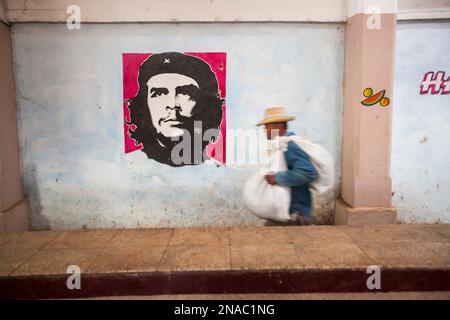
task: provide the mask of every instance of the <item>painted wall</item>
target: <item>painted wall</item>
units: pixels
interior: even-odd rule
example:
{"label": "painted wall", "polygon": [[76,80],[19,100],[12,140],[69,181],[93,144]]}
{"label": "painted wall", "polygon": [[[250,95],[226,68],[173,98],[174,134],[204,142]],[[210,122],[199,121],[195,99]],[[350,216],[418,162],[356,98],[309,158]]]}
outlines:
{"label": "painted wall", "polygon": [[5,6],[6,19],[11,22],[65,22],[68,16],[67,8],[72,5],[78,6],[81,11],[82,22],[207,22],[332,22],[343,22],[357,12],[361,13],[373,6],[377,6],[385,13],[397,9],[399,20],[424,19],[450,19],[450,0],[314,0],[223,0],[135,0],[126,2],[119,0],[4,0]]}
{"label": "painted wall", "polygon": [[57,1],[51,0],[6,0],[6,15],[9,21],[14,22],[65,22],[67,18],[66,8],[70,5],[76,5],[80,7],[83,22],[217,22],[232,22],[251,21],[255,22],[270,21],[286,22],[291,21],[319,21],[326,22],[345,21],[346,15],[346,0],[266,0],[262,1],[258,0],[161,0],[133,0],[126,3],[120,0],[61,0]]}
{"label": "painted wall", "polygon": [[450,94],[419,94],[421,83],[425,74],[430,71],[445,71],[447,79],[450,75],[450,22],[424,23],[399,23],[397,31],[397,44],[394,89],[392,159],[393,205],[397,208],[399,221],[406,223],[450,223],[450,218],[450,112]]}
{"label": "painted wall", "polygon": [[[31,207],[31,223],[33,229],[64,229],[116,227],[158,227],[256,225],[262,222],[242,208],[241,193],[244,182],[253,171],[246,167],[217,167],[205,164],[192,167],[172,168],[147,159],[143,151],[124,155],[122,115],[122,68],[121,61],[123,52],[227,52],[227,129],[250,129],[262,117],[265,106],[281,104],[299,119],[292,124],[291,129],[315,142],[321,143],[335,156],[337,173],[340,178],[342,122],[343,24],[333,24],[83,24],[81,30],[68,30],[64,24],[15,24],[13,28],[13,39],[23,182]],[[331,223],[334,196],[338,193],[337,189],[316,200],[316,223]]]}

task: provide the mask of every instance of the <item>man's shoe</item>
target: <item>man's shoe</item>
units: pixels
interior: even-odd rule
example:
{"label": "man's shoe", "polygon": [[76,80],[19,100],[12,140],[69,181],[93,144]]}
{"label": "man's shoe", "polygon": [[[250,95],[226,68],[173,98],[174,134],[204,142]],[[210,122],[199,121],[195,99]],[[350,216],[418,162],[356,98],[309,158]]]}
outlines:
{"label": "man's shoe", "polygon": [[291,214],[292,225],[304,226],[308,226],[312,225],[312,218],[304,216],[304,215],[297,213],[299,212],[295,212]]}

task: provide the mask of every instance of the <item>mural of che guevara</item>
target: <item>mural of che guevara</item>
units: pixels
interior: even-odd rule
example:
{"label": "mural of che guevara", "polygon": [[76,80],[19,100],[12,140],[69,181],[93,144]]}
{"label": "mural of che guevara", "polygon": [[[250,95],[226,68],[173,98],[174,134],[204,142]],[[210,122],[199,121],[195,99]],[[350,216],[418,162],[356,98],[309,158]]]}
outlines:
{"label": "mural of che guevara", "polygon": [[[139,69],[138,79],[139,89],[138,94],[127,102],[130,113],[130,125],[136,125],[135,130],[129,129],[130,137],[135,140],[137,144],[142,143],[142,151],[150,158],[164,164],[176,167],[204,163],[206,154],[205,149],[207,145],[217,139],[222,118],[222,105],[224,101],[220,96],[217,77],[207,62],[201,59],[193,56],[176,52],[164,52],[166,53],[153,54],[142,63]],[[174,155],[171,150],[185,138],[190,148],[183,148]],[[194,147],[194,135],[199,135],[201,140],[201,147]],[[208,130],[215,130],[216,134],[209,134],[204,140],[204,133]]]}

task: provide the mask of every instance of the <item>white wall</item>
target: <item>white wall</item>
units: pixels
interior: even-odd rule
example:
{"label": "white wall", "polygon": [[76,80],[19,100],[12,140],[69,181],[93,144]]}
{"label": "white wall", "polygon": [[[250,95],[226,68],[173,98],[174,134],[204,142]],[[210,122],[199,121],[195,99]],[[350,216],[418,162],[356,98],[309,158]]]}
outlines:
{"label": "white wall", "polygon": [[446,77],[450,77],[450,22],[428,23],[399,23],[397,29],[397,41],[393,111],[392,165],[391,169],[393,186],[393,205],[397,208],[399,221],[406,223],[450,223],[450,95],[443,95],[419,94],[420,85],[425,73],[431,71],[435,72],[441,70],[446,72]]}
{"label": "white wall", "polygon": [[[160,52],[167,51],[194,52],[227,52],[227,125],[229,129],[252,129],[267,105],[282,104],[299,119],[291,126],[294,131],[324,145],[335,157],[339,178],[341,163],[342,118],[343,24],[284,24],[86,24],[79,30],[68,30],[64,24],[14,24],[13,29],[13,43],[18,100],[18,111],[23,183],[30,202],[32,229],[76,229],[85,225],[89,228],[108,227],[150,227],[215,226],[256,224],[261,223],[242,208],[241,197],[242,186],[251,171],[227,167],[216,168],[206,165],[174,169],[147,159],[141,151],[125,155],[123,149],[122,104],[122,76],[121,53],[126,52]],[[334,190],[316,202],[316,223],[332,222],[333,199],[338,190]]]}

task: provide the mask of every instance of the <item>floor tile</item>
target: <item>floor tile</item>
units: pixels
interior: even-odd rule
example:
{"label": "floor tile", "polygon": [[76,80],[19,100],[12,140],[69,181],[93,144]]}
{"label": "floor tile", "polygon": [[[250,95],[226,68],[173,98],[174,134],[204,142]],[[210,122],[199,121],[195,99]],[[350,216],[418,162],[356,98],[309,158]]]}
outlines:
{"label": "floor tile", "polygon": [[123,272],[152,272],[157,271],[158,267],[159,267],[167,246],[131,247],[127,246],[123,247],[108,247],[99,255],[91,267],[87,271],[87,273],[100,273]]}
{"label": "floor tile", "polygon": [[299,262],[292,244],[275,244],[273,245],[249,245],[232,247],[231,252],[231,265],[232,269],[253,269],[257,270],[262,269],[286,269],[299,267]]}
{"label": "floor tile", "polygon": [[208,245],[212,246],[217,245],[229,245],[230,241],[230,228],[181,228],[179,229],[175,229],[174,233],[170,241],[170,246],[187,245]]}
{"label": "floor tile", "polygon": [[3,245],[8,245],[6,244],[17,242],[19,239],[24,233],[0,233],[0,247]]}
{"label": "floor tile", "polygon": [[100,250],[101,249],[88,249],[85,248],[81,249],[69,249],[47,250],[42,250],[38,252],[20,266],[12,275],[38,275],[61,274],[66,274],[67,267],[71,265],[76,265],[80,267],[82,273],[86,271],[88,267],[92,264]]}
{"label": "floor tile", "polygon": [[367,242],[363,243],[356,243],[369,257],[371,257],[375,265],[387,267],[439,267],[443,266],[444,267],[448,265],[448,260],[440,256],[428,248],[417,242],[384,242],[380,243],[372,242]]}
{"label": "floor tile", "polygon": [[289,244],[291,242],[287,234],[285,227],[280,227],[252,227],[236,228],[238,227],[231,228],[231,246],[257,245]]}
{"label": "floor tile", "polygon": [[443,259],[444,259],[446,265],[450,266],[450,243],[448,242],[423,242],[421,245],[429,249],[435,253],[438,256]]}
{"label": "floor tile", "polygon": [[321,242],[314,244],[295,244],[296,253],[301,264],[307,268],[365,268],[372,264],[372,260],[356,245],[352,243],[327,243]]}
{"label": "floor tile", "polygon": [[450,224],[439,224],[441,225],[433,224],[427,225],[402,225],[413,233],[416,240],[422,242],[450,242]]}
{"label": "floor tile", "polygon": [[45,245],[44,249],[71,249],[94,248],[102,248],[106,246],[111,240],[114,235],[117,231],[115,230],[88,230],[84,231],[65,231],[63,232],[46,246]]}
{"label": "floor tile", "polygon": [[164,271],[201,270],[226,270],[230,268],[230,246],[200,246],[184,245],[182,246],[170,246],[168,247],[162,262],[160,270]]}
{"label": "floor tile", "polygon": [[342,230],[338,227],[320,226],[313,226],[311,227],[286,227],[286,231],[291,240],[295,244],[303,244],[326,243],[351,243],[352,241],[349,235]]}
{"label": "floor tile", "polygon": [[124,230],[119,230],[111,241],[108,246],[111,247],[144,247],[163,246],[167,246],[172,235],[174,231],[173,229],[126,229]]}
{"label": "floor tile", "polygon": [[358,242],[379,242],[377,243],[386,242],[413,242],[417,241],[417,239],[412,231],[406,228],[399,227],[396,225],[381,225],[379,226],[355,227],[342,227],[341,231],[342,229],[353,241]]}
{"label": "floor tile", "polygon": [[17,268],[25,261],[35,254],[38,251],[33,249],[19,250],[0,250],[0,276],[5,276],[11,273]]}
{"label": "floor tile", "polygon": [[35,232],[14,233],[2,235],[0,237],[0,251],[8,251],[31,250],[36,250],[40,249],[44,247],[51,241],[57,237],[61,232],[47,231],[33,231]]}

